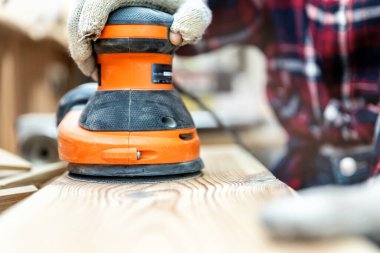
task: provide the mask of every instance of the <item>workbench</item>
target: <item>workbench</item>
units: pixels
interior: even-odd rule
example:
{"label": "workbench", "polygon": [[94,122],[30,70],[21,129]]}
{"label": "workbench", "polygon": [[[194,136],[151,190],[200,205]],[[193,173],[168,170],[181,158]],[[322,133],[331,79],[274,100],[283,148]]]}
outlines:
{"label": "workbench", "polygon": [[242,149],[234,145],[204,146],[201,153],[206,167],[201,174],[188,177],[169,180],[163,179],[153,181],[107,182],[96,183],[75,181],[64,175],[39,191],[3,213],[0,217],[0,253],[37,253],[52,252],[56,253],[139,252],[219,252],[342,252],[378,252],[375,246],[366,240],[358,238],[343,238],[324,241],[288,242],[271,239],[265,231],[259,220],[260,207],[272,198],[296,194],[291,189],[277,179],[262,165]]}

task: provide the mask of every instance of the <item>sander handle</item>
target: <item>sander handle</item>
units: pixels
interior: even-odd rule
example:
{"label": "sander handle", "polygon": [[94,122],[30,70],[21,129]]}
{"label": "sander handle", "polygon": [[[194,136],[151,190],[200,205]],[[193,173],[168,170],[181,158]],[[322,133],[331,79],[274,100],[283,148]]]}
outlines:
{"label": "sander handle", "polygon": [[121,53],[152,53],[173,54],[177,47],[171,43],[169,38],[170,32],[170,28],[174,19],[172,15],[165,12],[143,7],[123,7],[111,13],[103,30],[101,35],[98,40],[94,42],[94,50],[96,54]]}

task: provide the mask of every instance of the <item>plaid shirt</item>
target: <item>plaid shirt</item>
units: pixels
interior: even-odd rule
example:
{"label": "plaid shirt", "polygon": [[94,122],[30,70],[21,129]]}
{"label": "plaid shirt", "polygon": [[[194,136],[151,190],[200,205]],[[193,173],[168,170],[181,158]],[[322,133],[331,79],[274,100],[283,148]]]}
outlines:
{"label": "plaid shirt", "polygon": [[[332,182],[317,179],[321,169],[316,167],[320,145],[327,144],[342,148],[374,143],[374,128],[379,110],[380,78],[380,0],[226,0],[210,0],[209,5],[213,12],[213,21],[202,41],[195,46],[182,48],[181,54],[193,54],[205,52],[232,43],[236,43],[259,46],[268,57],[268,77],[267,92],[270,103],[279,121],[289,135],[289,152],[273,170],[274,174],[295,188]],[[313,178],[309,184],[307,178]]]}

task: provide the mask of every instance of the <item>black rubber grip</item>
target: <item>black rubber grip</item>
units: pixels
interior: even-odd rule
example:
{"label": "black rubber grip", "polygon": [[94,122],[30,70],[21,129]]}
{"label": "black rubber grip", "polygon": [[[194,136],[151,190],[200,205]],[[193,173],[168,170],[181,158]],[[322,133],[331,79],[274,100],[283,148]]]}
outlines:
{"label": "black rubber grip", "polygon": [[171,44],[169,40],[161,39],[122,38],[115,39],[102,39],[97,41],[94,45],[94,51],[98,54],[123,53],[156,53],[171,54],[175,51],[176,47],[172,44]]}
{"label": "black rubber grip", "polygon": [[[156,53],[171,54],[178,48],[172,44],[169,39],[154,39],[149,38],[149,34],[147,34],[147,38],[130,38],[98,39],[94,44],[94,50],[96,54],[115,53]],[[130,24],[151,25],[159,25],[167,27],[168,34],[167,38],[169,37],[170,26],[173,24],[173,16],[164,12],[152,9],[141,7],[124,7],[112,12],[109,17],[106,25],[126,25]]]}
{"label": "black rubber grip", "polygon": [[164,25],[168,27],[172,26],[173,20],[173,15],[160,11],[148,8],[142,7],[125,7],[116,10],[110,14],[107,21],[107,25],[122,24],[143,24],[160,25]]}
{"label": "black rubber grip", "polygon": [[79,122],[80,126],[85,129],[92,131],[154,131],[163,130],[186,129],[195,128],[191,115],[183,103],[178,92],[174,90],[159,90],[155,91],[135,90],[114,90],[112,91],[98,91],[90,99],[82,113]]}

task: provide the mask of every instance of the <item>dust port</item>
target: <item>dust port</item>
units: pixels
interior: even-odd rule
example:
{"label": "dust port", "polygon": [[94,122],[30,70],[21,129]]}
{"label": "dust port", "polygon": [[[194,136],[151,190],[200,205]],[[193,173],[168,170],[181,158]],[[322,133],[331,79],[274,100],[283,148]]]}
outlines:
{"label": "dust port", "polygon": [[189,140],[193,139],[193,133],[183,133],[179,135],[179,138],[183,140]]}
{"label": "dust port", "polygon": [[169,128],[175,128],[177,125],[176,120],[175,122],[174,118],[167,116],[164,117],[163,116],[161,120],[164,125]]}

